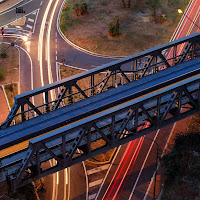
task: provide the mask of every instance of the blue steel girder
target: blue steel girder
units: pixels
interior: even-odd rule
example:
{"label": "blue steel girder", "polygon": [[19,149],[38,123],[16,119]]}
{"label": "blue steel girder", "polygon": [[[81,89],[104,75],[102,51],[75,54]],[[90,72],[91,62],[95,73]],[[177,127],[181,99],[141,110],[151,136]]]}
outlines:
{"label": "blue steel girder", "polygon": [[[115,87],[124,83],[126,83],[137,80],[139,77],[143,77],[169,67],[188,60],[196,57],[199,55],[200,33],[194,34],[153,48],[109,63],[73,76],[25,93],[15,96],[15,103],[5,122],[0,127],[2,129],[9,127],[18,115],[21,115],[21,122],[29,118],[29,112],[35,112],[35,115],[31,116],[34,117],[46,113],[75,102],[105,91],[111,88]],[[40,105],[33,105],[30,98],[41,94],[45,95],[45,102]],[[50,101],[49,95],[52,89],[53,90],[61,91],[53,101]],[[101,73],[106,73],[106,77],[102,80],[99,81],[97,76]],[[88,88],[85,88],[84,84],[80,84],[79,82],[88,78]],[[25,110],[26,99],[29,99],[29,106]],[[184,46],[184,50],[182,51],[182,46]],[[19,123],[19,118],[16,123]]]}
{"label": "blue steel girder", "polygon": [[[9,169],[4,166],[0,167],[1,170],[7,170],[7,176],[10,178],[13,188],[15,188],[33,180],[40,178],[70,166],[116,147],[156,130],[200,111],[200,74],[197,74],[178,82],[158,89],[136,98],[123,104],[111,108],[80,120],[64,127],[48,133],[37,138],[30,140],[29,147],[26,151],[28,152],[27,156],[18,161],[15,167],[15,173],[9,174]],[[53,158],[57,160],[57,164],[54,166],[44,170],[41,168],[41,164]],[[93,148],[92,144],[100,139],[106,142],[98,148]],[[24,175],[28,172],[29,170],[29,175]],[[81,153],[77,154],[78,149]],[[150,123],[144,123],[148,121]]]}

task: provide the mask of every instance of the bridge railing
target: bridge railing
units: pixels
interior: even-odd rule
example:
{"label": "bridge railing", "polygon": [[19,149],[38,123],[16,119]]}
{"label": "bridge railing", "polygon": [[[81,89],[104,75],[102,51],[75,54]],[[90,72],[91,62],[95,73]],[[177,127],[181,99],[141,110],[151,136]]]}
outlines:
{"label": "bridge railing", "polygon": [[[68,105],[105,91],[138,79],[153,73],[157,73],[164,69],[195,58],[200,55],[200,34],[197,33],[192,35],[176,40],[130,56],[118,60],[98,67],[73,76],[25,93],[15,96],[15,103],[10,112],[5,122],[1,124],[1,130],[14,124],[22,122],[32,118]],[[34,104],[33,98],[42,99]]]}

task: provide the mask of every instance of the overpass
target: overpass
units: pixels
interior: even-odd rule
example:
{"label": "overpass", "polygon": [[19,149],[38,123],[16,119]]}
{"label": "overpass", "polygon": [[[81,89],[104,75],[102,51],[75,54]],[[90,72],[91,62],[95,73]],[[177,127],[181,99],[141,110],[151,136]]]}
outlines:
{"label": "overpass", "polygon": [[[15,103],[6,121],[1,125],[0,138],[0,152],[1,164],[0,162],[1,181],[7,179],[13,188],[23,185],[31,181],[63,169],[132,140],[193,114],[199,112],[200,98],[200,58],[198,58],[200,50],[200,34],[194,34],[190,36],[151,49],[116,61],[46,86],[28,92],[15,97]],[[55,159],[57,164],[47,169],[42,169],[41,164],[51,159]],[[31,102],[31,98],[38,95],[44,99],[45,103],[41,105],[35,105]],[[50,102],[48,96],[51,91],[58,92],[57,99]],[[85,88],[80,82],[84,79],[89,79],[89,87]],[[98,148],[93,148],[93,143],[101,139],[103,141]],[[100,81],[98,76],[103,76],[99,74],[105,73],[104,76]],[[19,124],[13,125],[14,122]],[[145,61],[142,66],[143,59]]]}

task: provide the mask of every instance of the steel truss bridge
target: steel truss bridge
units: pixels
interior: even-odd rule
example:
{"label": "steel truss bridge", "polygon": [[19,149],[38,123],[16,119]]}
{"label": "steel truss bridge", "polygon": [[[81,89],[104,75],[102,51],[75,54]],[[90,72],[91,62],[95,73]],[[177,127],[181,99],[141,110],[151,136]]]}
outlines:
{"label": "steel truss bridge", "polygon": [[[53,173],[75,164],[142,136],[186,117],[192,115],[200,110],[200,56],[200,34],[194,34],[189,36],[113,62],[82,73],[40,88],[15,96],[15,103],[5,122],[1,125],[0,138],[0,178],[2,182],[5,178],[13,189],[45,176]],[[45,103],[41,105],[34,105],[31,98],[36,96],[42,97]],[[57,160],[55,165],[44,169],[43,164],[47,161],[52,159]],[[51,102],[49,98],[51,92],[57,94],[57,98]],[[103,141],[98,148],[94,148],[94,143],[99,140]]]}

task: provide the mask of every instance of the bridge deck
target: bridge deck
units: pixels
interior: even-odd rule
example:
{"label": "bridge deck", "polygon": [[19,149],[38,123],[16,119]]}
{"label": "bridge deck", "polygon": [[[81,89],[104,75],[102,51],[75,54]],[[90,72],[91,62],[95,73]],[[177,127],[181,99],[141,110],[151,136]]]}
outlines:
{"label": "bridge deck", "polygon": [[100,112],[115,106],[118,107],[130,100],[138,98],[142,98],[143,95],[147,95],[151,96],[151,92],[165,87],[171,85],[173,87],[177,87],[177,82],[187,79],[189,77],[196,75],[200,73],[200,58],[197,58],[190,61],[180,64],[159,72],[156,74],[150,75],[136,81],[118,87],[89,98],[51,112],[10,127],[6,129],[0,131],[0,158],[27,148],[29,140],[39,135],[44,134],[59,127],[64,126]]}

